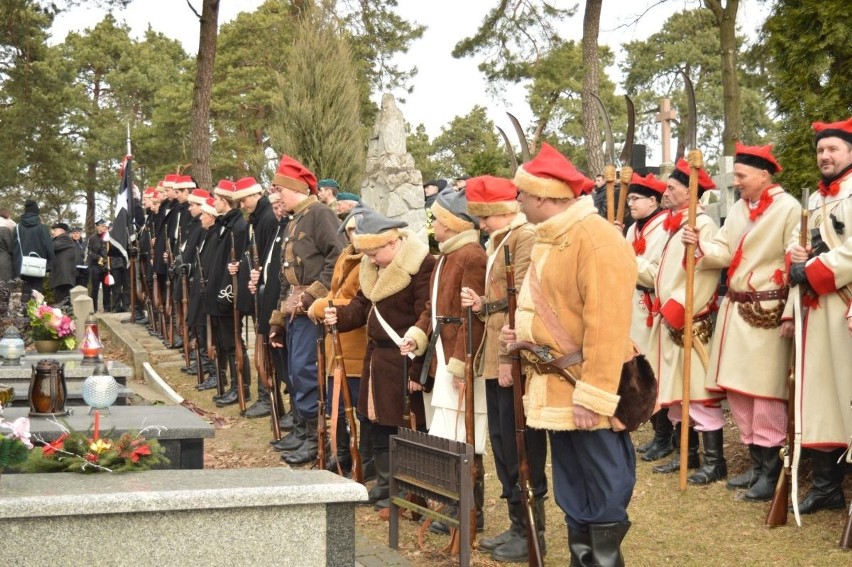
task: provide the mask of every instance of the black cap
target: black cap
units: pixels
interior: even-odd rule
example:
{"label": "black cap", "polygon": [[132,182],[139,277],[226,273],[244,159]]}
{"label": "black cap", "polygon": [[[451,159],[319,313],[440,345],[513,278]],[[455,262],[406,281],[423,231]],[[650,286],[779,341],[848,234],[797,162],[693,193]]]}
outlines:
{"label": "black cap", "polygon": [[96,226],[107,225],[108,223],[105,219],[101,218],[102,219],[98,219],[95,223]]}
{"label": "black cap", "polygon": [[66,232],[70,232],[70,228],[68,224],[63,222],[57,222],[53,224],[51,228],[56,229],[61,229],[65,231]]}

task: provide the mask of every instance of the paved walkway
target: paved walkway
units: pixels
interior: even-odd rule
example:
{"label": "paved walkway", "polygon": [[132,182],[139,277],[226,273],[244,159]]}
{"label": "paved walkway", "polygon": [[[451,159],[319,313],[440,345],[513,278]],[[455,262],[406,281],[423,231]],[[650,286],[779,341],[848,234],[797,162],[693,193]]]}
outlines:
{"label": "paved walkway", "polygon": [[[119,321],[127,318],[128,314],[108,314],[100,313],[98,314],[113,337],[125,345],[125,350],[134,360],[127,363],[131,366],[141,366],[142,362],[149,362],[156,367],[165,367],[178,368],[184,365],[183,350],[170,350],[164,347],[161,340],[150,336],[143,326],[127,323],[123,324]],[[356,567],[409,567],[413,565],[400,554],[379,542],[373,541],[361,534],[356,533],[356,552],[355,563]],[[152,398],[163,402],[167,399],[153,389],[134,382],[132,387],[136,393],[145,398]],[[254,334],[250,328],[247,348],[252,351],[254,343]]]}

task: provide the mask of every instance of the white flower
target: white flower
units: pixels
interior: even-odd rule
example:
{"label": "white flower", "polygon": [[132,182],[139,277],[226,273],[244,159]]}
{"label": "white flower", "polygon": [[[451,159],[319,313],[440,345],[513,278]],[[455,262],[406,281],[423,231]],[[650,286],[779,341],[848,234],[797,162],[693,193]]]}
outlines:
{"label": "white flower", "polygon": [[17,439],[23,442],[28,449],[32,449],[33,445],[30,440],[31,435],[30,430],[30,420],[26,417],[20,417],[13,422],[9,422],[4,420],[0,420],[0,429],[4,429],[11,432],[9,437]]}

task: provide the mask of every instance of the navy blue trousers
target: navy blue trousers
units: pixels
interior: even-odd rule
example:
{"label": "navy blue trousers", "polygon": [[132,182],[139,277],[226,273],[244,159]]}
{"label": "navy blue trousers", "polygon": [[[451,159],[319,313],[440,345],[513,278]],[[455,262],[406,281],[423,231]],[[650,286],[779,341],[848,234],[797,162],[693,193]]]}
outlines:
{"label": "navy blue trousers", "polygon": [[553,489],[557,503],[565,514],[566,522],[570,530],[587,531],[590,524],[610,523],[627,521],[627,507],[631,499],[635,481],[635,451],[629,435],[626,431],[616,433],[609,429],[549,432],[552,464]]}
{"label": "navy blue trousers", "polygon": [[287,365],[289,376],[289,384],[292,388],[292,393],[298,415],[304,419],[315,418],[318,414],[317,392],[318,388],[317,375],[317,327],[307,316],[297,316],[287,324],[286,339]]}

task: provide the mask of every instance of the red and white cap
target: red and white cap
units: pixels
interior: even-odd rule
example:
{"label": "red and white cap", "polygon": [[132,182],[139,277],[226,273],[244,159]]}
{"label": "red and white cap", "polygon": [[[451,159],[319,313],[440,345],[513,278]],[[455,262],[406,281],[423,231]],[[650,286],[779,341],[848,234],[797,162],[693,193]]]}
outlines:
{"label": "red and white cap", "polygon": [[194,189],[187,198],[187,202],[203,205],[207,199],[211,197],[210,193],[203,189]]}
{"label": "red and white cap", "polygon": [[231,201],[235,200],[234,194],[236,190],[236,184],[232,181],[225,179],[221,179],[214,190],[214,194],[222,197]]}
{"label": "red and white cap", "polygon": [[281,159],[273,178],[273,185],[284,187],[307,195],[316,194],[317,188],[317,180],[315,175],[303,165],[292,157],[284,155]]}
{"label": "red and white cap", "polygon": [[218,217],[219,214],[215,207],[215,199],[212,197],[208,197],[205,201],[201,206],[202,213],[205,213],[214,217]]}
{"label": "red and white cap", "polygon": [[196,187],[195,183],[191,176],[177,176],[174,182],[174,189],[192,189]]}
{"label": "red and white cap", "polygon": [[518,189],[536,197],[562,199],[569,199],[578,197],[591,188],[595,183],[583,175],[568,159],[547,143],[543,143],[537,157],[518,167],[514,178],[514,182]]}
{"label": "red and white cap", "polygon": [[233,194],[233,200],[239,200],[254,194],[262,193],[263,189],[262,188],[253,177],[245,177],[238,180],[235,184],[235,190]]}
{"label": "red and white cap", "polygon": [[467,211],[470,215],[479,217],[515,213],[520,209],[517,200],[517,189],[511,180],[487,175],[467,179],[466,185]]}
{"label": "red and white cap", "polygon": [[173,189],[177,180],[179,176],[176,174],[169,174],[165,176],[162,182],[162,186],[167,189]]}

